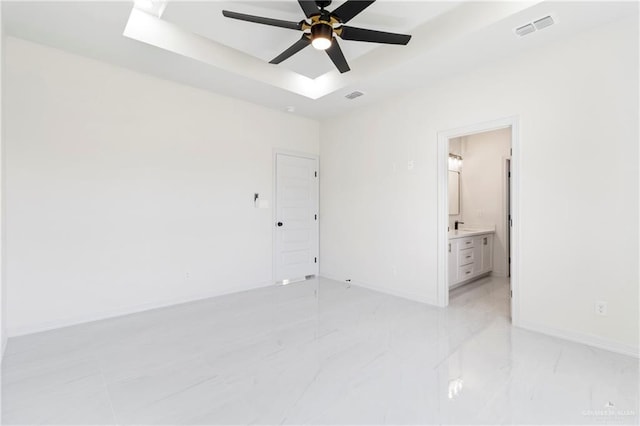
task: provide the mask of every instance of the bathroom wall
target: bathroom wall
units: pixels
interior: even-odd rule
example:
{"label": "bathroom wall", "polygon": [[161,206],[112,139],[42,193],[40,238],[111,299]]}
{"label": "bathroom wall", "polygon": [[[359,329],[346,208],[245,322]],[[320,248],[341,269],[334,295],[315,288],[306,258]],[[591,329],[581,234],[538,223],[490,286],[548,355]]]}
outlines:
{"label": "bathroom wall", "polygon": [[[458,155],[462,156],[462,142],[463,138],[459,137],[457,138],[453,138],[449,140],[449,153]],[[460,214],[454,215],[449,215],[449,223],[448,225],[450,230],[453,230],[454,228],[455,221],[463,221],[462,216],[463,211],[462,206],[462,200],[459,200],[460,204],[460,211],[459,209]],[[461,181],[459,185],[462,185]]]}
{"label": "bathroom wall", "polygon": [[511,129],[507,128],[488,132],[480,133],[463,137],[461,143],[461,150],[463,157],[463,164],[461,172],[461,190],[462,220],[465,227],[489,227],[495,229],[493,253],[493,275],[506,276],[508,271],[507,250],[507,209],[506,200],[507,187],[505,179],[505,160],[510,157],[511,137]]}

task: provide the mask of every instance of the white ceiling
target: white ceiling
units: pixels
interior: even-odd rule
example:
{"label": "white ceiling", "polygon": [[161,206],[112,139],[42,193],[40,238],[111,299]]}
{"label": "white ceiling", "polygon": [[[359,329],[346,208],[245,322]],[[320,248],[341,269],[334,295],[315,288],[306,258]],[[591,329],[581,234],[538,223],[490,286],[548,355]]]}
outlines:
{"label": "white ceiling", "polygon": [[[377,1],[348,25],[413,34],[408,46],[379,46],[374,44],[340,41],[352,69],[349,73],[339,75],[325,53],[309,48],[278,66],[266,63],[300,37],[295,31],[238,21],[222,17],[222,9],[288,20],[299,21],[303,16],[296,1],[183,2],[174,0],[167,5],[161,19],[183,32],[202,35],[214,45],[233,48],[225,64],[210,64],[122,36],[134,2],[18,2],[2,1],[5,33],[160,77],[282,110],[292,105],[298,114],[318,118],[325,118],[425,84],[454,73],[568,37],[573,34],[638,12],[638,2],[435,2]],[[299,75],[329,81],[329,88],[317,99],[311,99],[276,83],[286,76]],[[557,24],[522,38],[513,35],[513,28],[550,14],[556,19]],[[349,102],[344,95],[354,90],[364,91],[365,96]],[[250,62],[256,70],[252,75],[241,68]],[[332,10],[342,2],[336,1],[327,9]]]}

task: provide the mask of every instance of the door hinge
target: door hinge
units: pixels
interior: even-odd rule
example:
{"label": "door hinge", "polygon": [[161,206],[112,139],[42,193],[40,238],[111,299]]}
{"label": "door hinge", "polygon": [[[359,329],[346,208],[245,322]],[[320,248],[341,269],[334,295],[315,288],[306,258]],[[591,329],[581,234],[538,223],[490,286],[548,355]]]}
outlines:
{"label": "door hinge", "polygon": [[508,263],[511,264],[511,259],[510,256],[508,259]]}
{"label": "door hinge", "polygon": [[317,263],[317,257],[314,257],[314,263]]}
{"label": "door hinge", "polygon": [[317,220],[317,214],[314,215],[314,220]]}
{"label": "door hinge", "polygon": [[510,297],[513,297],[513,293],[511,289],[510,292]]}
{"label": "door hinge", "polygon": [[510,148],[510,155],[514,154],[512,152],[512,148]]}
{"label": "door hinge", "polygon": [[318,176],[318,172],[316,171],[314,171],[314,177],[317,177]]}
{"label": "door hinge", "polygon": [[508,172],[508,177],[511,177],[511,172]]}

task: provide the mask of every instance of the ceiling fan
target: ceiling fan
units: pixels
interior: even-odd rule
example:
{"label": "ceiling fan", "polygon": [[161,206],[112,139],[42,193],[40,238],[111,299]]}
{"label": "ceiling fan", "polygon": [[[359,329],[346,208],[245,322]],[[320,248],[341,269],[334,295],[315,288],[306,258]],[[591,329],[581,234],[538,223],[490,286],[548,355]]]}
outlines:
{"label": "ceiling fan", "polygon": [[295,30],[303,31],[301,38],[269,63],[278,64],[310,45],[319,50],[325,50],[332,61],[341,73],[346,73],[350,69],[335,36],[338,36],[344,40],[349,40],[378,43],[406,45],[410,41],[411,35],[399,34],[360,28],[344,25],[369,6],[375,1],[348,0],[332,12],[324,9],[331,4],[331,1],[315,1],[297,0],[309,22],[305,20],[295,22],[250,15],[225,10],[221,11],[225,17],[256,23]]}

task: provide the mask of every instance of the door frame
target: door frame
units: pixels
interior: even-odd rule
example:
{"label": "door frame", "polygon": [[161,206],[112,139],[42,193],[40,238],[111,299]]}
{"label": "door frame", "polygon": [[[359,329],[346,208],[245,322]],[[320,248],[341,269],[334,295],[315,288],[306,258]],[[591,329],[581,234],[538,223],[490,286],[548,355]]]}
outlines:
{"label": "door frame", "polygon": [[510,263],[511,251],[511,217],[511,184],[509,175],[511,170],[511,156],[503,157],[503,211],[505,215],[505,221],[503,224],[505,231],[506,257],[507,255],[506,263],[507,267],[506,272],[507,279],[511,274],[511,267]]}
{"label": "door frame", "polygon": [[519,253],[520,223],[519,217],[520,205],[520,189],[521,153],[519,135],[519,116],[511,116],[494,120],[461,127],[438,132],[437,153],[438,218],[437,222],[438,226],[437,231],[438,255],[437,298],[438,306],[444,307],[448,306],[449,300],[448,271],[448,236],[447,232],[448,224],[448,166],[449,140],[453,138],[511,127],[511,165],[512,191],[511,204],[513,225],[511,229],[511,258],[511,309],[512,323],[516,326],[519,322],[519,295],[520,261]]}
{"label": "door frame", "polygon": [[318,260],[316,268],[316,276],[319,276],[320,264],[321,260],[320,255],[320,234],[319,230],[320,218],[320,164],[319,155],[304,152],[274,148],[272,154],[272,163],[273,167],[272,180],[272,185],[273,203],[271,224],[272,228],[272,273],[271,282],[277,285],[282,285],[290,283],[289,281],[281,282],[276,281],[276,258],[277,254],[276,249],[276,240],[277,202],[277,157],[279,154],[302,158],[315,160],[318,171],[318,176],[316,181],[317,189],[316,193],[317,195],[318,220],[316,222],[315,231],[317,235],[316,239],[317,243],[316,251]]}

